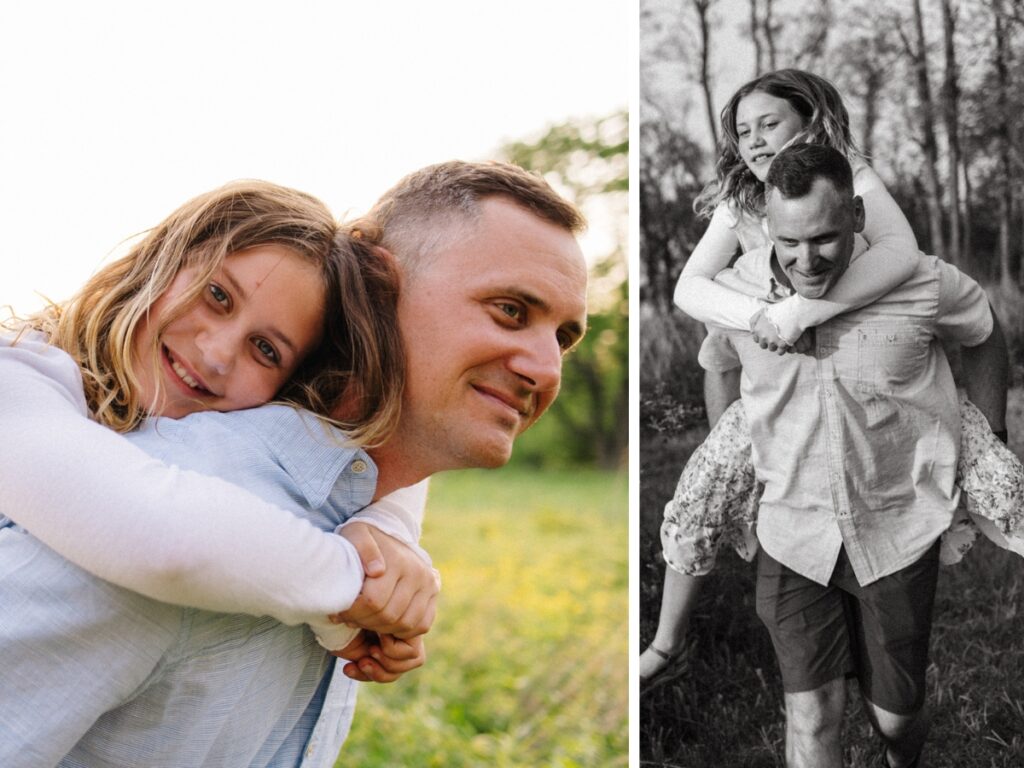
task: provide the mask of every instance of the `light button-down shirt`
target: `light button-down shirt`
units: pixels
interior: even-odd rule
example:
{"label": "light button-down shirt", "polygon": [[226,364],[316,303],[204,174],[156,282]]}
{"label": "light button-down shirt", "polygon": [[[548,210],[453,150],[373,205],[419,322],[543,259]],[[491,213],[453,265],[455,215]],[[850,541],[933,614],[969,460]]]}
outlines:
{"label": "light button-down shirt", "polygon": [[[841,547],[845,547],[858,581],[865,585],[917,561],[949,525],[959,497],[954,482],[959,443],[959,411],[954,382],[939,339],[947,338],[971,347],[984,341],[991,332],[993,320],[983,291],[975,282],[938,258],[922,256],[914,276],[874,304],[835,318],[816,328],[814,354],[776,354],[760,349],[749,333],[712,328],[701,349],[700,362],[708,370],[726,371],[742,366],[741,393],[751,431],[753,464],[764,489],[758,513],[758,540],[767,553],[793,570],[823,585],[828,583]],[[723,283],[768,302],[777,300],[781,288],[772,276],[770,247],[746,254],[717,278]],[[853,259],[865,250],[859,241]]]}

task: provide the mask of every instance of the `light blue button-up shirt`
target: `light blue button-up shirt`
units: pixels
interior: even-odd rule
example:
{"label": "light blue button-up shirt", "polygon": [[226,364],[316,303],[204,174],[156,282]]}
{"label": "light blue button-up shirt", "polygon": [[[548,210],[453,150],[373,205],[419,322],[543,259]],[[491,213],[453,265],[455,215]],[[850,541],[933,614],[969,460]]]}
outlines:
{"label": "light blue button-up shirt", "polygon": [[[0,762],[6,768],[49,766],[218,766],[298,766],[322,707],[335,662],[306,627],[289,627],[267,617],[221,614],[160,603],[102,581],[60,557],[22,529],[8,522],[0,530]],[[249,411],[199,414],[179,420],[155,420],[127,437],[156,458],[231,481],[325,530],[330,531],[372,500],[377,470],[363,451],[342,447],[340,432],[328,437],[319,423],[286,406],[267,406]],[[332,708],[341,711],[317,747],[334,756],[346,734],[355,700],[355,684],[339,675],[331,685]]]}

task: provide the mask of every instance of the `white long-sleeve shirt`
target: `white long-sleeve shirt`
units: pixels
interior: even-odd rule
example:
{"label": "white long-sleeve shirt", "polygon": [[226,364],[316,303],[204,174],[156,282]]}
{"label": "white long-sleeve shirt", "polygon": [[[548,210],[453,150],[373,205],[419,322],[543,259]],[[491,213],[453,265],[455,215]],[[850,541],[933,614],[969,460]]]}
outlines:
{"label": "white long-sleeve shirt", "polygon": [[[318,530],[305,521],[226,481],[166,465],[152,458],[118,434],[88,419],[79,369],[69,356],[46,343],[39,334],[24,334],[13,347],[9,338],[0,343],[0,511],[76,565],[110,582],[164,602],[212,610],[271,616],[286,624],[309,623],[319,635],[332,632],[325,616],[348,608],[361,587],[363,571],[353,547],[343,537]],[[424,483],[391,495],[359,513],[360,518],[416,547],[427,491]]]}
{"label": "white long-sleeve shirt", "polygon": [[[854,170],[854,192],[862,198],[865,210],[865,225],[862,235],[870,247],[823,299],[811,300],[796,295],[765,310],[785,340],[795,341],[803,331],[845,312],[868,305],[905,281],[914,271],[918,262],[917,242],[907,220],[877,174],[868,165],[858,164]],[[737,330],[749,330],[751,317],[766,305],[752,297],[743,295],[713,281],[716,274],[728,267],[739,246],[745,253],[770,243],[762,221],[736,214],[723,202],[715,211],[706,231],[688,259],[675,289],[674,300],[678,307],[699,321]]]}

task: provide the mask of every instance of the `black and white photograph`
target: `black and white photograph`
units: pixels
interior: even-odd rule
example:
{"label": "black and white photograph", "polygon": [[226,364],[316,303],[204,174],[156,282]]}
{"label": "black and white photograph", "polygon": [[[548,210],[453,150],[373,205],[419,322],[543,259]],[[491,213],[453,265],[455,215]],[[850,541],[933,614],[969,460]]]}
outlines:
{"label": "black and white photograph", "polygon": [[639,764],[645,768],[751,767],[826,768],[1024,766],[1024,313],[1024,132],[1024,5],[1014,0],[927,0],[839,3],[819,0],[642,0],[640,9],[639,164],[639,502]]}

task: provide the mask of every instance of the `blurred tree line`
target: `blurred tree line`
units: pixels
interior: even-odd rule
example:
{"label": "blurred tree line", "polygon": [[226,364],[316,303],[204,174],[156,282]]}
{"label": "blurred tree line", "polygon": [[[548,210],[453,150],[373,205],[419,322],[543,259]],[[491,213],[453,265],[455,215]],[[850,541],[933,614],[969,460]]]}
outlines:
{"label": "blurred tree line", "polygon": [[553,187],[583,209],[594,233],[605,236],[609,242],[600,244],[605,254],[591,266],[588,306],[588,330],[581,343],[564,360],[561,393],[546,415],[517,442],[512,463],[536,466],[594,465],[603,469],[620,469],[626,464],[628,440],[628,326],[629,312],[625,248],[628,220],[628,115],[624,111],[600,119],[575,121],[551,127],[537,139],[510,143],[501,150],[505,159],[544,176]]}
{"label": "blurred tree line", "polygon": [[[948,260],[985,284],[1009,338],[1019,381],[1024,352],[1024,247],[1024,123],[1018,117],[1024,110],[1024,0],[650,0],[644,0],[641,10],[640,196],[641,200],[641,393],[645,404],[658,404],[667,392],[677,404],[695,404],[701,399],[694,352],[704,331],[671,308],[674,282],[707,223],[694,215],[691,203],[703,184],[712,178],[719,113],[730,93],[757,74],[783,67],[800,67],[828,77],[843,94],[858,142],[910,221],[922,250]],[[740,72],[731,64],[727,83],[717,74],[715,53],[722,52],[735,61],[749,57],[750,67]],[[663,337],[674,331],[692,336],[667,350]],[[664,409],[653,407],[644,421],[665,419]]]}

